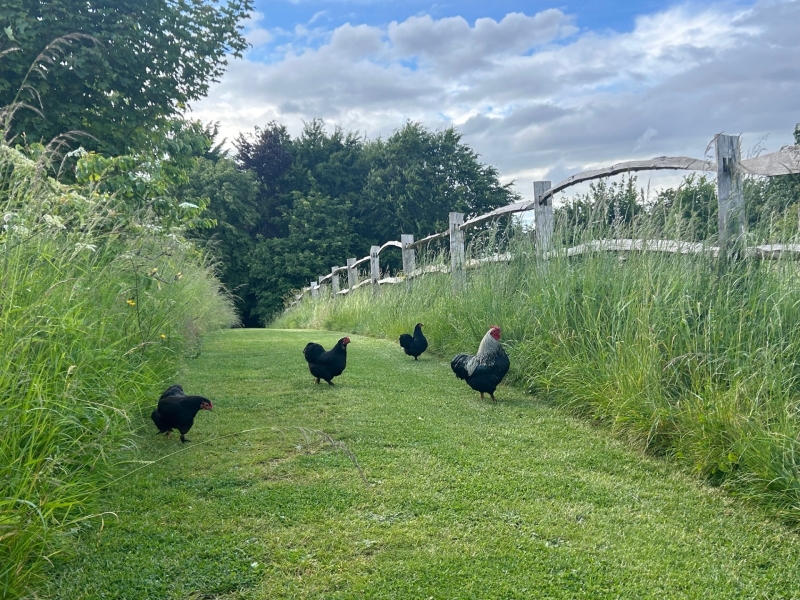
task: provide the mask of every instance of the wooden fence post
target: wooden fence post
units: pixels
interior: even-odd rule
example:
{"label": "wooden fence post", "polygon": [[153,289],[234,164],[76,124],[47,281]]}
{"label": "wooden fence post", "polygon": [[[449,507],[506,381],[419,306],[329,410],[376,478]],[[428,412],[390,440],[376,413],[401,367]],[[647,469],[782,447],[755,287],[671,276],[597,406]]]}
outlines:
{"label": "wooden fence post", "polygon": [[380,246],[371,246],[370,252],[371,281],[373,294],[377,294],[379,289],[379,283],[380,271],[379,260]]}
{"label": "wooden fence post", "polygon": [[339,274],[335,271],[340,267],[332,267],[331,271],[332,277],[331,275],[332,296],[335,300],[338,296],[340,291],[340,287]]}
{"label": "wooden fence post", "polygon": [[739,173],[740,151],[739,137],[719,134],[716,138],[718,212],[719,236],[720,258],[726,257],[732,245],[741,239],[745,225],[741,174]]}
{"label": "wooden fence post", "polygon": [[358,260],[355,258],[348,258],[346,263],[347,267],[348,285],[348,290],[352,291],[354,287],[358,284],[358,276],[357,269],[352,265]]}
{"label": "wooden fence post", "polygon": [[454,290],[458,290],[462,288],[465,280],[464,270],[465,254],[464,242],[465,238],[464,232],[461,228],[464,222],[464,213],[449,212],[449,219],[450,252],[451,256],[451,268]]}
{"label": "wooden fence post", "polygon": [[551,249],[552,245],[553,225],[553,196],[549,195],[543,203],[539,203],[542,195],[551,188],[551,181],[537,181],[533,183],[534,189],[534,211],[537,255],[542,256]]}
{"label": "wooden fence post", "polygon": [[311,290],[311,295],[312,299],[314,299],[318,298],[319,294],[318,286],[317,282],[311,280],[310,285]]}
{"label": "wooden fence post", "polygon": [[323,284],[322,280],[324,279],[324,276],[318,276],[318,288],[320,291],[321,293],[323,290]]}
{"label": "wooden fence post", "polygon": [[411,284],[411,274],[415,268],[415,249],[406,247],[414,242],[414,236],[410,234],[401,234],[401,248],[403,267],[403,271],[406,283],[407,286]]}

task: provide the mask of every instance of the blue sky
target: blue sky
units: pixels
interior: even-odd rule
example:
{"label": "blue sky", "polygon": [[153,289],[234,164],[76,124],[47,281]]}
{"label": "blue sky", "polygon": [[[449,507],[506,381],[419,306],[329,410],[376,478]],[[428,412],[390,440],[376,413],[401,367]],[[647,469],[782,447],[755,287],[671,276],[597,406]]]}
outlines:
{"label": "blue sky", "polygon": [[[194,117],[219,122],[224,135],[230,138],[275,120],[297,135],[305,122],[315,118],[371,138],[387,135],[411,119],[434,129],[455,126],[468,144],[528,198],[535,179],[558,181],[576,172],[617,162],[665,155],[703,157],[715,133],[741,134],[743,154],[774,150],[792,142],[792,132],[800,114],[800,0],[704,2],[581,2],[562,4],[541,1],[381,2],[366,0],[258,0],[244,32],[253,46],[243,59],[231,60],[227,73],[193,109]],[[681,177],[662,173],[639,176],[640,186],[675,185]]]}
{"label": "blue sky", "polygon": [[267,25],[290,31],[298,24],[305,24],[313,19],[330,27],[340,26],[348,22],[375,25],[387,24],[392,21],[400,22],[413,15],[428,14],[435,18],[460,16],[470,22],[487,17],[500,21],[507,13],[522,12],[530,15],[553,7],[579,18],[581,27],[588,29],[626,31],[632,29],[636,16],[657,11],[666,5],[663,1],[643,0],[636,2],[579,2],[559,3],[543,1],[499,0],[479,0],[430,2],[423,0],[396,2],[337,0],[256,0],[256,11],[264,13]]}

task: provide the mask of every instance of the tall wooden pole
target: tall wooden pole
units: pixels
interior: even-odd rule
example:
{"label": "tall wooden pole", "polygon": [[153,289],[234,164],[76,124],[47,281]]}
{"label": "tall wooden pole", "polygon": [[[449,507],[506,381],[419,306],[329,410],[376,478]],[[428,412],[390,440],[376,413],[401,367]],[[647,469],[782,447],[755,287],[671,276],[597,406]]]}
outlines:
{"label": "tall wooden pole", "polygon": [[408,244],[413,244],[414,240],[414,236],[410,234],[401,234],[401,248],[403,267],[403,271],[407,287],[411,285],[411,275],[415,268],[415,250],[412,248],[408,248]]}
{"label": "tall wooden pole", "polygon": [[358,283],[358,276],[357,269],[353,266],[357,259],[355,258],[348,258],[346,263],[347,267],[348,283],[348,290],[351,292]]}
{"label": "tall wooden pole", "polygon": [[331,272],[332,273],[331,277],[332,295],[333,299],[335,299],[339,296],[340,288],[339,274],[335,271],[337,271],[338,267],[332,267]]}
{"label": "tall wooden pole", "polygon": [[373,294],[377,294],[379,290],[379,285],[380,271],[379,260],[380,246],[371,246],[370,251],[371,281]]}
{"label": "tall wooden pole", "polygon": [[461,228],[464,222],[464,213],[450,212],[449,218],[450,253],[451,257],[451,270],[453,278],[453,286],[455,291],[462,289],[465,281],[464,267],[465,259],[465,237],[464,232]]}
{"label": "tall wooden pole", "polygon": [[718,212],[719,236],[720,257],[726,257],[731,253],[744,234],[745,225],[744,200],[743,196],[741,175],[739,171],[739,164],[741,160],[739,137],[720,134],[716,138]]}
{"label": "tall wooden pole", "polygon": [[538,256],[542,256],[552,248],[553,224],[553,198],[551,194],[542,202],[541,198],[545,192],[551,188],[551,181],[536,181],[534,184],[534,214],[536,237],[536,247]]}

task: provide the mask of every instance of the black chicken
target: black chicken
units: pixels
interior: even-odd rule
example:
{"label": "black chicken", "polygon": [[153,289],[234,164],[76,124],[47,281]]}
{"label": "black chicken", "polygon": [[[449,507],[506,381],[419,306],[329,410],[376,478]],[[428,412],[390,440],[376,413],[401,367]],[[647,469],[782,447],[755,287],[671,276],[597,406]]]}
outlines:
{"label": "black chicken", "polygon": [[481,399],[485,393],[489,393],[493,401],[496,401],[493,393],[508,371],[510,366],[510,361],[505,351],[499,342],[501,335],[501,329],[493,325],[483,338],[476,355],[458,354],[451,360],[451,368],[457,377],[466,381],[471,388],[481,393]]}
{"label": "black chicken", "polygon": [[310,342],[306,345],[303,351],[304,356],[308,364],[310,373],[315,377],[315,383],[319,385],[320,379],[325,380],[330,386],[334,385],[331,379],[342,374],[346,366],[346,346],[351,342],[347,336],[338,340],[336,344],[331,350],[327,351],[318,343]]}
{"label": "black chicken", "polygon": [[159,430],[159,433],[164,433],[169,437],[173,429],[177,429],[181,434],[180,438],[182,443],[190,441],[185,436],[193,425],[196,414],[201,410],[212,410],[213,406],[210,400],[201,396],[186,396],[181,385],[172,385],[160,395],[157,407],[151,414],[151,418]]}
{"label": "black chicken", "polygon": [[413,336],[405,333],[400,335],[399,339],[399,343],[407,355],[413,356],[415,360],[428,348],[428,342],[422,332],[423,323],[417,323],[414,329]]}

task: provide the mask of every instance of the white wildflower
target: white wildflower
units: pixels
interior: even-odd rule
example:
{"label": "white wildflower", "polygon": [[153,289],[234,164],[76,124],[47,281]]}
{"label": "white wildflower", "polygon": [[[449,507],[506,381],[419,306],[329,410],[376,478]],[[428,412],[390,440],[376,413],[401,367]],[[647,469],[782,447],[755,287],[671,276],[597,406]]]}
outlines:
{"label": "white wildflower", "polygon": [[81,146],[76,149],[71,151],[66,154],[66,157],[74,157],[72,156],[82,157],[87,154],[87,151]]}
{"label": "white wildflower", "polygon": [[56,215],[45,214],[43,218],[46,223],[52,227],[64,230],[65,226],[62,219]]}
{"label": "white wildflower", "polygon": [[180,209],[181,208],[192,209],[197,209],[198,205],[188,202],[183,202],[178,205]]}
{"label": "white wildflower", "polygon": [[91,252],[95,252],[97,248],[98,247],[94,244],[86,243],[80,243],[80,242],[75,244],[75,248],[77,251],[81,251],[87,249],[91,251]]}

